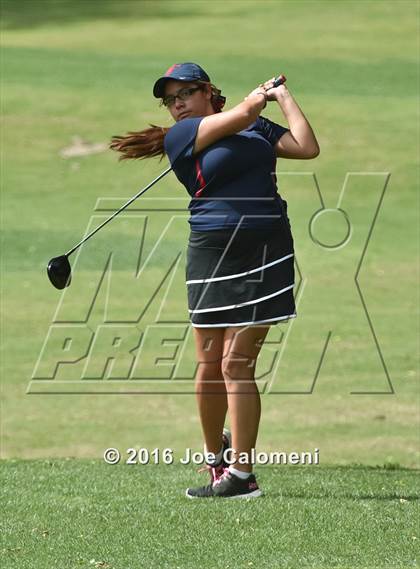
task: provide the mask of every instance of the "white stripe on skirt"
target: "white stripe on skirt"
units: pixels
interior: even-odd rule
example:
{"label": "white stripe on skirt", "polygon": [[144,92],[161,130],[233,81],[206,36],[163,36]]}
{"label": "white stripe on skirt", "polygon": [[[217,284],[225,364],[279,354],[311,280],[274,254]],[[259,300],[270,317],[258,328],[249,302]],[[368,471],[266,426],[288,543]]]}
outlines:
{"label": "white stripe on skirt", "polygon": [[205,283],[226,280],[233,278],[237,278],[257,272],[286,260],[294,256],[294,254],[292,253],[262,266],[248,271],[236,274],[224,276],[205,279],[195,279],[186,281],[186,284],[192,284]]}
{"label": "white stripe on skirt", "polygon": [[215,327],[223,327],[242,326],[264,323],[286,319],[296,318],[297,314],[295,313],[290,315],[267,319],[256,321],[245,322],[235,323],[229,323],[207,324],[196,324],[191,322],[192,326],[200,328]]}
{"label": "white stripe on skirt", "polygon": [[189,309],[189,312],[194,314],[195,313],[214,312],[215,311],[226,310],[243,307],[244,306],[254,304],[268,299],[283,293],[293,288],[295,283],[286,287],[269,295],[256,299],[249,301],[243,303],[225,306],[206,309],[199,309],[193,310]]}

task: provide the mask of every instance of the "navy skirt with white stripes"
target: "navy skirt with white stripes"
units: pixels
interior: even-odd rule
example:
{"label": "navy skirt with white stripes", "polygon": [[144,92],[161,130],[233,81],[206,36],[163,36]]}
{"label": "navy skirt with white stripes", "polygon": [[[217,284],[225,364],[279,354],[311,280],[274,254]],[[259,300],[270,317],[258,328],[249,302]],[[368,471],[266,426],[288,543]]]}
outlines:
{"label": "navy skirt with white stripes", "polygon": [[191,231],[188,244],[186,274],[189,313],[191,322],[194,327],[222,327],[280,323],[296,317],[296,311],[293,291],[294,285],[294,246],[289,220],[283,217],[276,220],[274,224],[259,229],[243,229],[215,230],[203,232]]}

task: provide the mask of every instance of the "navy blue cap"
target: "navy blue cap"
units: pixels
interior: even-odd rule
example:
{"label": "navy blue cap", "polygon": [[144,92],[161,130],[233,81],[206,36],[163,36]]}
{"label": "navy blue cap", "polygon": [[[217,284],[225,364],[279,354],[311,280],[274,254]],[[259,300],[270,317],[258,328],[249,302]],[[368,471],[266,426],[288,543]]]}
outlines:
{"label": "navy blue cap", "polygon": [[159,78],[156,82],[153,88],[153,95],[157,98],[164,98],[164,88],[166,81],[170,79],[189,82],[194,81],[199,81],[210,82],[210,79],[206,72],[197,64],[190,62],[180,63],[172,65],[165,73],[163,77]]}

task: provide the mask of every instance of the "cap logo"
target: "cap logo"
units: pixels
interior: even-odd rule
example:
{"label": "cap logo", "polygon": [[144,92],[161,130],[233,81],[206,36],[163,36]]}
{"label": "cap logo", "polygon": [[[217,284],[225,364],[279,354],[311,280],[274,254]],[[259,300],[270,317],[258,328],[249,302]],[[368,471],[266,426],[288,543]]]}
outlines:
{"label": "cap logo", "polygon": [[175,64],[173,65],[169,68],[168,69],[165,73],[165,76],[170,75],[174,69],[175,69],[181,66],[180,64]]}

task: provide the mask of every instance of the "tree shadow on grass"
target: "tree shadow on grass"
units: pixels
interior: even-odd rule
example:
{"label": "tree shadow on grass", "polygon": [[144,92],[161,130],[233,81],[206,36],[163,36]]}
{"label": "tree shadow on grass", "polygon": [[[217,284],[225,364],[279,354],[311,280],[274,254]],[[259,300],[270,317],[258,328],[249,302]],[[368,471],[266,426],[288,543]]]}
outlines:
{"label": "tree shadow on grass", "polygon": [[1,0],[1,29],[5,30],[24,29],[29,29],[43,26],[60,24],[65,25],[81,22],[109,19],[129,19],[136,18],[140,20],[148,18],[176,19],[180,18],[184,19],[199,14],[205,15],[205,4],[191,2],[187,4],[188,10],[166,0],[98,0]]}

